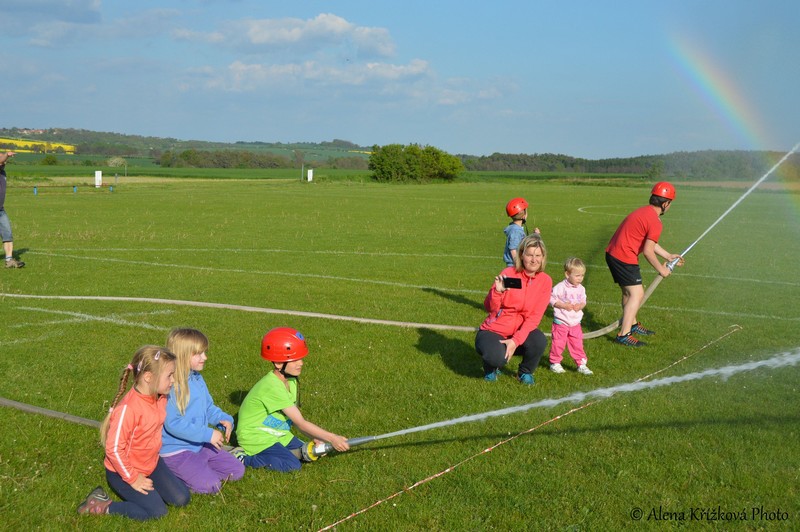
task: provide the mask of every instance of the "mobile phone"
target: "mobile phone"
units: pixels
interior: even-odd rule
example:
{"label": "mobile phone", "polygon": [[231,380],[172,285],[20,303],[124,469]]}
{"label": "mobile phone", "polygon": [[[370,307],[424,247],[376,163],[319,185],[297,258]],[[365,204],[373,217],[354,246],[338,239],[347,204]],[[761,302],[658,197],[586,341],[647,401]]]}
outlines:
{"label": "mobile phone", "polygon": [[514,288],[515,289],[522,289],[522,280],[519,278],[507,277],[503,277],[503,286],[508,289]]}

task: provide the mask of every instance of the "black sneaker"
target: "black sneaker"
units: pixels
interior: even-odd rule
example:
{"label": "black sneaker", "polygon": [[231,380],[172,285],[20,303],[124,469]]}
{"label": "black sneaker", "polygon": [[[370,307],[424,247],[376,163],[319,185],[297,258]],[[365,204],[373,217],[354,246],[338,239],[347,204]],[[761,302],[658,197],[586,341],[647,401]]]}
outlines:
{"label": "black sneaker", "polygon": [[641,347],[647,345],[646,343],[639,340],[629,333],[625,335],[616,335],[615,342],[626,346],[633,347]]}

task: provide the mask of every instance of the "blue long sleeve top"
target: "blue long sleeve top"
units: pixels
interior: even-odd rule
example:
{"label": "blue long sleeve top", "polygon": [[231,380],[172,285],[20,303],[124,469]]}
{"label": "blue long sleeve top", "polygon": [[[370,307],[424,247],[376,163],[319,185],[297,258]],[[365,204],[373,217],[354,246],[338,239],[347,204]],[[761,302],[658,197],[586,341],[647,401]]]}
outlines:
{"label": "blue long sleeve top", "polygon": [[214,429],[210,426],[215,426],[223,420],[233,423],[233,417],[223,411],[215,405],[204,380],[199,372],[191,371],[188,378],[189,400],[183,416],[178,409],[175,395],[170,393],[167,404],[167,414],[163,429],[160,456],[169,456],[185,451],[199,452],[204,443],[210,442]]}

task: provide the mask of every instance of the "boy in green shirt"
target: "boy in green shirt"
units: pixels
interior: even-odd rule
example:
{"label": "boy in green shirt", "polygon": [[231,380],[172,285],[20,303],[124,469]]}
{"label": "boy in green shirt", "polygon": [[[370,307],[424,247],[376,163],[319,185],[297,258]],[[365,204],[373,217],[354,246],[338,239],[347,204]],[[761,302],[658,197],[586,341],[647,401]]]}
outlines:
{"label": "boy in green shirt", "polygon": [[239,445],[233,452],[246,466],[256,468],[266,467],[275,471],[288,472],[301,469],[301,461],[313,461],[317,456],[308,449],[315,444],[308,444],[295,437],[290,430],[295,425],[299,431],[311,438],[318,444],[328,442],[340,453],[350,449],[345,437],[329,432],[304,418],[297,405],[297,378],[302,371],[303,359],[309,352],[303,335],[294,329],[282,327],[270,330],[262,339],[261,357],[273,363],[274,369],[255,384],[245,398],[240,410],[236,432]]}

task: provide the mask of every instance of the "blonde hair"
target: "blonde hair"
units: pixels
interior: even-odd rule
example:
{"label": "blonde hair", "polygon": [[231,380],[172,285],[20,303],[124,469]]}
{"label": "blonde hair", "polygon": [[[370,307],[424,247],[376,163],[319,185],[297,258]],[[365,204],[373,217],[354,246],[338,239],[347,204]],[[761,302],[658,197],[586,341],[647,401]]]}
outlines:
{"label": "blonde hair", "polygon": [[[121,376],[117,393],[112,402],[108,413],[100,426],[100,442],[104,447],[112,412],[126,391],[129,378],[133,374],[135,386],[146,372],[150,372],[158,383],[162,371],[167,364],[175,361],[176,357],[166,349],[158,346],[148,345],[140,348],[135,354],[131,362],[125,367]],[[158,397],[158,391],[151,388],[151,396]]]}
{"label": "blonde hair", "polygon": [[570,257],[565,261],[564,266],[564,272],[571,273],[576,270],[581,270],[586,271],[586,267],[583,261],[576,257]]}
{"label": "blonde hair", "polygon": [[176,368],[172,392],[176,400],[177,407],[181,415],[184,415],[190,398],[190,393],[188,383],[188,378],[191,372],[191,357],[204,352],[208,349],[208,338],[199,330],[188,328],[175,328],[169,334],[167,340],[167,349],[176,355]]}
{"label": "blonde hair", "polygon": [[522,256],[527,249],[531,247],[541,248],[542,254],[542,260],[540,268],[536,273],[543,272],[546,266],[547,252],[545,245],[540,235],[536,233],[529,234],[519,244],[516,255],[514,258],[514,264],[516,272],[522,272],[524,268]]}

